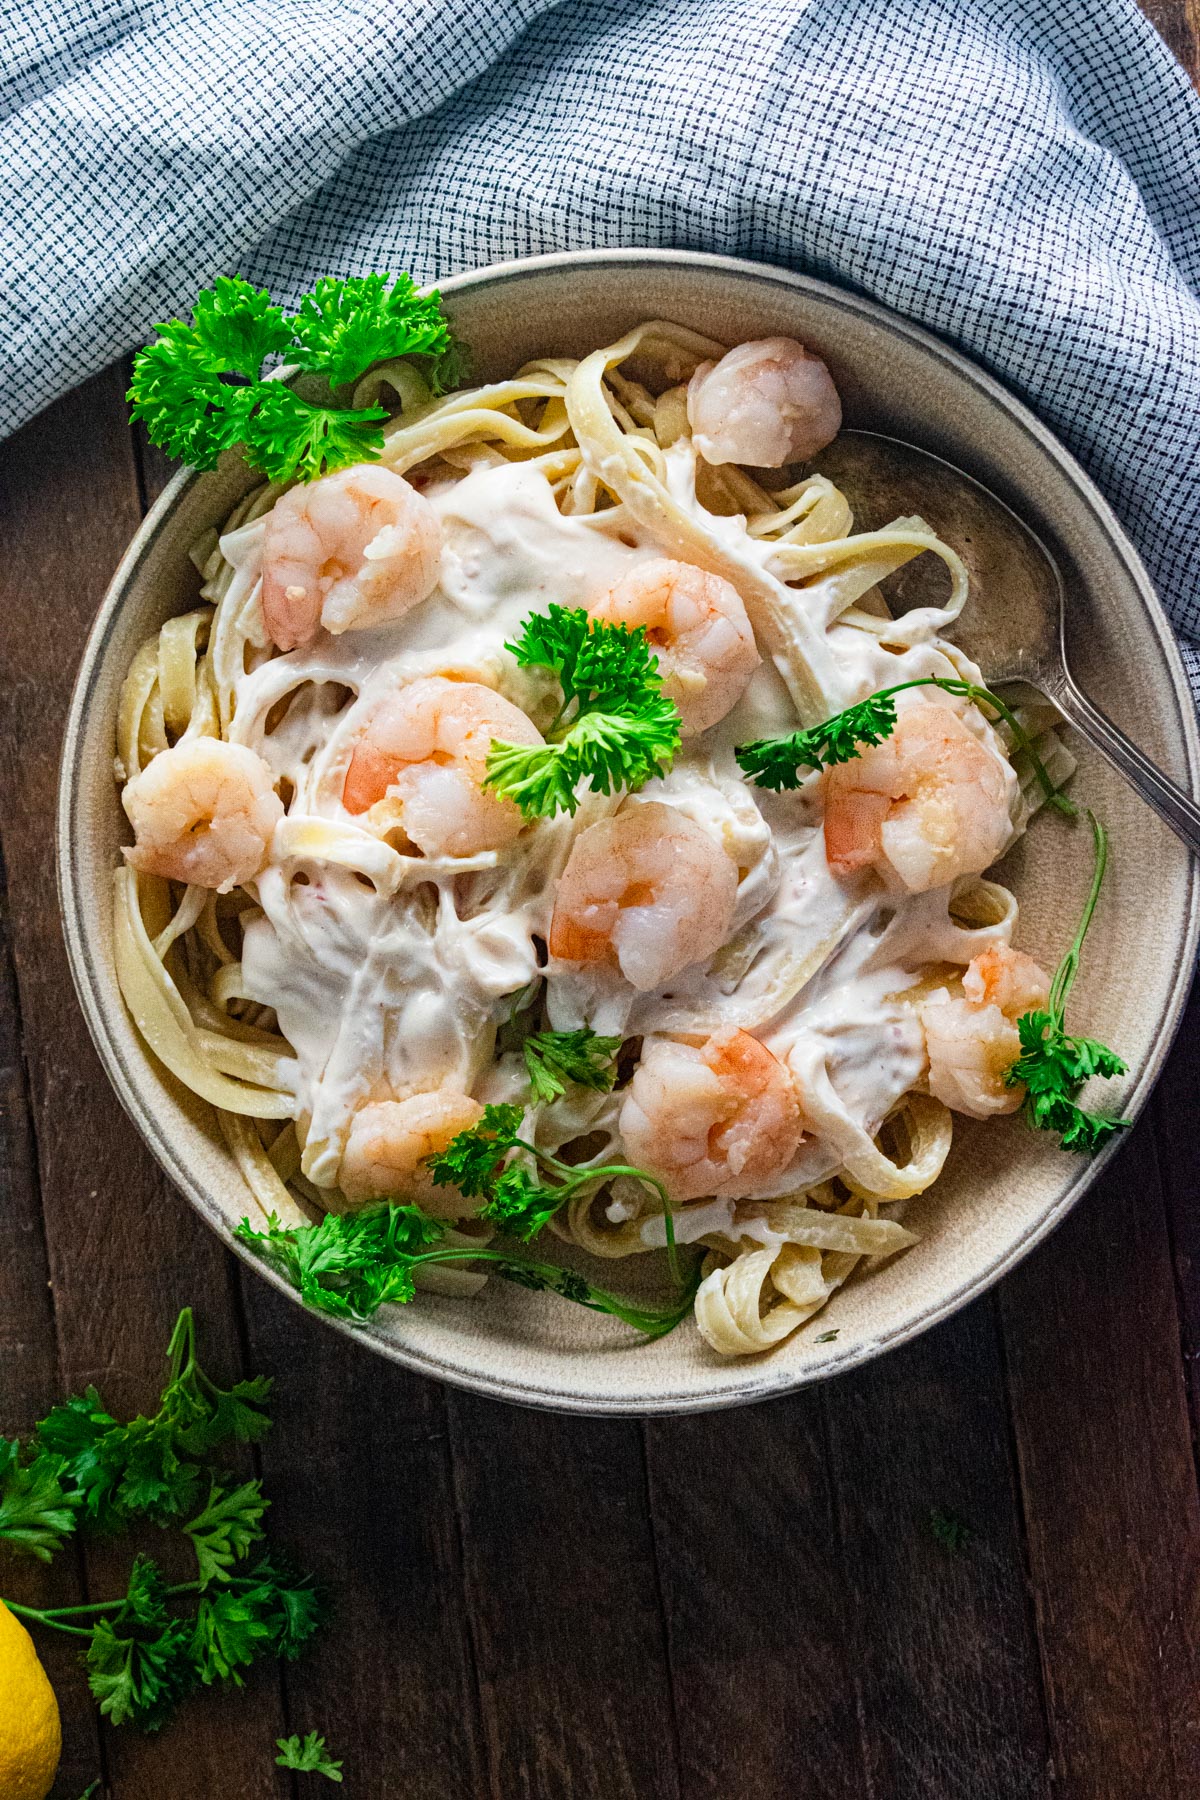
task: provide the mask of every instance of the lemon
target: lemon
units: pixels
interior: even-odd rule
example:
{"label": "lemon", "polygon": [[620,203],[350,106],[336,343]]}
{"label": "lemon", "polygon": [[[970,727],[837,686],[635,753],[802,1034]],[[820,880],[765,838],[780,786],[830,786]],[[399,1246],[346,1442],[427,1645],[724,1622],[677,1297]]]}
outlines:
{"label": "lemon", "polygon": [[56,1697],[25,1628],[0,1601],[0,1794],[7,1800],[44,1800],[53,1784],[61,1753],[61,1722]]}

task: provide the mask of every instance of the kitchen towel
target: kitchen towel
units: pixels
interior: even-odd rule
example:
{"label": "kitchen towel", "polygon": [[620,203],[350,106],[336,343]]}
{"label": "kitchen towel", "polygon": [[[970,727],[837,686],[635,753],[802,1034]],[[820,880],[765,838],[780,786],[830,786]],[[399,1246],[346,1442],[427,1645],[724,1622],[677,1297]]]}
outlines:
{"label": "kitchen towel", "polygon": [[672,245],[738,254],[843,281],[952,340],[1025,398],[1082,460],[1138,545],[1176,626],[1199,697],[1200,592],[1200,97],[1131,0],[526,0],[0,0],[0,433],[149,335],[155,321],[188,310],[198,288],[220,273],[242,273],[290,304],[320,275],[407,268],[421,281],[507,257],[589,245]]}

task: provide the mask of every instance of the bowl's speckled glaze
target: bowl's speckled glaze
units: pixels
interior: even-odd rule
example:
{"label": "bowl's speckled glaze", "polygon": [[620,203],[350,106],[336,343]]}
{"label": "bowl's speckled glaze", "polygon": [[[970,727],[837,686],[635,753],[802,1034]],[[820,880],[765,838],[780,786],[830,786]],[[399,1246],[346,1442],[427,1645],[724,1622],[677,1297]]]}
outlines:
{"label": "bowl's speckled glaze", "polygon": [[[1200,749],[1192,706],[1171,633],[1138,559],[1095,489],[1049,432],[992,380],[936,339],[869,302],[799,275],[692,252],[633,250],[557,255],[475,272],[445,281],[442,294],[481,379],[509,372],[536,354],[580,354],[654,315],[673,319],[731,343],[778,332],[799,337],[828,361],[843,396],[847,423],[906,437],[967,469],[1011,503],[1053,549],[1067,577],[1073,659],[1082,686],[1159,763],[1195,791]],[[583,1309],[495,1281],[471,1302],[428,1296],[356,1333],[375,1350],[416,1369],[501,1398],[581,1413],[683,1411],[749,1402],[846,1369],[922,1331],[984,1290],[1052,1228],[1087,1188],[1096,1170],[1009,1119],[981,1127],[960,1120],[948,1169],[933,1190],[898,1209],[922,1240],[899,1258],[854,1278],[813,1326],[764,1358],[721,1362],[688,1325],[652,1346]],[[127,835],[112,778],[114,724],[119,686],[137,647],[163,620],[193,604],[198,582],[186,551],[205,527],[220,523],[252,479],[236,457],[211,475],[179,474],[148,517],[112,582],[84,656],[65,738],[57,831],[61,899],[70,961],[88,1024],[118,1094],[170,1178],[225,1241],[248,1204],[244,1186],[205,1106],[181,1090],[145,1050],[121,1002],[111,957],[111,873]],[[1081,764],[1076,784],[1110,826],[1110,877],[1072,1004],[1073,1021],[1117,1046],[1132,1066],[1123,1107],[1138,1111],[1163,1060],[1191,977],[1197,938],[1197,877],[1182,846],[1086,746],[1074,745]],[[1073,926],[1091,869],[1087,839],[1060,818],[1045,816],[1009,860],[1009,876],[1021,902],[1020,942],[1052,966]],[[603,1265],[610,1282],[622,1265]]]}

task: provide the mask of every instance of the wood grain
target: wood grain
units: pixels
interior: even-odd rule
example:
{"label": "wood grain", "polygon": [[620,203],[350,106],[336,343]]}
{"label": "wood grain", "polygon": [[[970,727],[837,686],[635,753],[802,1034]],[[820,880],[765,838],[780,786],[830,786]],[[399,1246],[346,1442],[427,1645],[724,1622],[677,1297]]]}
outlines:
{"label": "wood grain", "polygon": [[365,1348],[352,1345],[251,1277],[247,1285],[250,1346],[254,1365],[277,1370],[276,1429],[262,1450],[268,1489],[275,1498],[271,1531],[321,1578],[334,1605],[329,1630],[286,1675],[291,1731],[321,1730],[346,1762],[346,1790],[360,1800],[438,1800],[487,1792],[486,1761],[480,1732],[443,1388],[384,1363]]}
{"label": "wood grain", "polygon": [[[6,572],[0,622],[0,839],[5,849],[24,1055],[38,1155],[45,1233],[58,1322],[61,1380],[72,1392],[94,1380],[114,1410],[129,1413],[151,1403],[161,1384],[163,1351],[179,1307],[191,1302],[205,1322],[206,1350],[216,1373],[232,1374],[239,1360],[224,1253],[195,1216],[167,1186],[121,1110],[86,1038],[67,971],[55,895],[52,828],[59,747],[75,667],[105,582],[141,515],[119,371],[111,370],[61,400],[1,449],[0,565]],[[172,1729],[172,1756],[184,1759],[199,1792],[219,1792],[229,1769],[227,1731],[239,1728],[267,1750],[282,1721],[278,1684],[242,1695],[205,1695]],[[121,1800],[162,1800],[163,1755],[153,1740],[121,1731],[107,1734],[107,1768]],[[89,1595],[102,1598],[123,1588],[129,1556],[98,1542],[86,1554]],[[260,1751],[239,1775],[239,1792],[250,1800],[279,1791],[271,1758]]]}
{"label": "wood grain", "polygon": [[[1054,1745],[1055,1796],[1068,1800],[1188,1800],[1200,1790],[1200,1523],[1163,1200],[1151,1128],[1143,1127],[1053,1238],[1002,1285],[1001,1299],[1037,1613]],[[1185,1051],[1194,1089],[1196,1057],[1190,1044]]]}
{"label": "wood grain", "polygon": [[[861,1691],[871,1793],[882,1796],[935,1794],[947,1800],[977,1800],[981,1771],[987,1771],[988,1800],[1031,1800],[1047,1794],[1047,1739],[1036,1638],[1022,1574],[1022,1524],[1007,1430],[999,1337],[992,1303],[985,1299],[925,1335],[830,1387],[825,1396],[830,1463],[836,1486],[847,1570],[848,1628]],[[959,1548],[938,1539],[934,1513],[963,1525],[969,1534]]]}
{"label": "wood grain", "polygon": [[[54,1317],[37,1180],[36,1160],[20,1040],[19,1019],[3,868],[0,861],[0,1431],[9,1436],[26,1434],[58,1398],[60,1387]],[[60,1703],[65,1734],[59,1789],[78,1795],[100,1771],[99,1730],[71,1640],[61,1637],[42,1639],[43,1658]],[[17,1603],[45,1607],[78,1604],[85,1598],[80,1558],[68,1552],[49,1565],[6,1556],[0,1569],[0,1592]]]}
{"label": "wood grain", "polygon": [[648,1422],[645,1429],[653,1520],[677,1712],[683,1800],[720,1800],[742,1792],[763,1800],[853,1800],[869,1791],[861,1729],[862,1706],[848,1565],[827,1449],[825,1410],[821,1395],[810,1392],[751,1408]]}
{"label": "wood grain", "polygon": [[672,1800],[678,1794],[675,1737],[638,1427],[630,1421],[577,1419],[530,1412],[460,1394],[450,1394],[450,1408],[467,1585],[492,1793],[499,1800]]}

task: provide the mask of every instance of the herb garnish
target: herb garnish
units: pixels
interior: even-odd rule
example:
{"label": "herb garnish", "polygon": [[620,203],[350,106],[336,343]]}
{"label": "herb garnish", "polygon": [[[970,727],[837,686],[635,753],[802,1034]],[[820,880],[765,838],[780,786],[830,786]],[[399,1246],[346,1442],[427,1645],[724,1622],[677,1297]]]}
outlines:
{"label": "herb garnish", "polygon": [[342,1761],[330,1758],[324,1737],[314,1731],[308,1733],[302,1741],[298,1734],[276,1740],[276,1746],[280,1753],[275,1760],[279,1767],[298,1772],[312,1772],[322,1774],[335,1783],[343,1783]]}
{"label": "herb garnish", "polygon": [[959,1516],[946,1509],[936,1507],[930,1510],[928,1523],[931,1534],[944,1547],[957,1553],[963,1550],[974,1534],[971,1526]]}
{"label": "herb garnish", "polygon": [[198,1461],[229,1440],[251,1445],[261,1440],[271,1427],[264,1407],[272,1389],[269,1378],[250,1378],[225,1391],[211,1381],[197,1361],[194,1321],[189,1308],[180,1313],[167,1349],[168,1373],[157,1414],[121,1424],[109,1414],[94,1386],[50,1410],[23,1451],[17,1442],[0,1439],[0,1541],[46,1561],[79,1524],[112,1534],[140,1517],[165,1526],[192,1511],[200,1498],[202,1473]]}
{"label": "herb garnish", "polygon": [[[637,1180],[653,1190],[663,1203],[667,1249],[674,1280],[680,1280],[670,1197],[662,1183],[646,1170],[622,1163],[574,1167],[519,1136],[525,1110],[516,1104],[487,1106],[477,1125],[458,1134],[440,1154],[427,1159],[435,1185],[457,1186],[467,1198],[484,1198],[480,1216],[510,1234],[529,1242],[577,1191],[621,1177]],[[534,1165],[505,1160],[514,1149],[525,1153]],[[536,1179],[542,1169],[557,1178],[551,1185]]]}
{"label": "herb garnish", "polygon": [[699,1283],[699,1263],[676,1299],[664,1305],[642,1306],[609,1293],[569,1270],[482,1247],[439,1244],[449,1227],[445,1221],[429,1219],[414,1206],[393,1204],[354,1215],[328,1215],[316,1225],[287,1228],[272,1214],[266,1232],[256,1231],[244,1217],[234,1234],[289,1280],[309,1307],[358,1323],[369,1319],[384,1302],[405,1303],[414,1296],[413,1273],[423,1265],[487,1263],[500,1277],[533,1290],[553,1292],[576,1303],[620,1319],[650,1339],[665,1335],[688,1315]]}
{"label": "herb garnish", "polygon": [[564,1094],[570,1083],[598,1092],[610,1092],[616,1078],[615,1058],[621,1047],[622,1038],[601,1036],[587,1027],[567,1032],[545,1031],[530,1034],[523,1040],[522,1048],[535,1104],[549,1104]]}
{"label": "herb garnish", "polygon": [[493,740],[483,785],[514,801],[526,817],[551,816],[564,809],[573,815],[578,805],[577,784],[586,781],[592,790],[606,794],[622,787],[634,791],[669,768],[680,742],[680,717],[674,702],[664,696],[657,662],[642,626],[634,629],[589,618],[588,611],[551,604],[545,613],[528,616],[517,639],[506,645],[522,667],[544,667],[556,671],[564,698],[541,746],[520,746]]}
{"label": "herb garnish", "polygon": [[[128,400],[153,442],[199,469],[212,469],[223,451],[241,443],[251,464],[277,481],[310,480],[345,466],[377,457],[384,443],[380,422],[389,416],[383,407],[356,408],[337,403],[369,367],[382,361],[415,355],[435,393],[454,379],[456,356],[438,294],[419,295],[410,277],[375,274],[343,280],[322,277],[290,318],[268,296],[241,278],[222,277],[198,296],[191,324],[176,319],[158,325],[158,339],[137,353]],[[277,356],[328,382],[329,403],[307,401],[282,381],[263,379],[263,363]]]}
{"label": "herb garnish", "polygon": [[[38,1609],[5,1600],[10,1612],[27,1621],[79,1637],[99,1709],[116,1724],[131,1721],[148,1731],[158,1730],[190,1690],[222,1680],[241,1686],[243,1669],[265,1654],[293,1659],[322,1622],[322,1608],[310,1581],[264,1550],[262,1517],[269,1503],[256,1480],[240,1482],[204,1465],[225,1442],[255,1443],[269,1430],[270,1379],[254,1378],[222,1390],[197,1364],[193,1316],[187,1308],[180,1314],[168,1347],[168,1376],[156,1415],[121,1423],[109,1414],[94,1386],[52,1410],[25,1446],[0,1440],[0,1535],[13,1550],[48,1560],[74,1530],[88,1528],[112,1534],[142,1520],[181,1531],[196,1556],[197,1578],[170,1586],[152,1557],[135,1557],[124,1594],[113,1600],[77,1606]],[[259,1561],[243,1569],[257,1549]]]}
{"label": "herb garnish", "polygon": [[860,755],[862,747],[877,745],[890,736],[898,722],[894,696],[909,689],[932,685],[948,693],[993,710],[1008,725],[1021,749],[1028,755],[1047,803],[1074,817],[1078,808],[1055,787],[1019,721],[1004,701],[984,687],[955,678],[924,677],[886,688],[816,725],[773,739],[757,740],[738,747],[735,754],[740,767],[757,785],[777,791],[797,788],[811,771],[849,761]]}
{"label": "herb garnish", "polygon": [[1062,1148],[1093,1154],[1113,1135],[1127,1128],[1129,1121],[1093,1114],[1079,1107],[1075,1100],[1084,1083],[1094,1076],[1109,1078],[1126,1073],[1126,1064],[1115,1052],[1092,1038],[1067,1036],[1064,1026],[1065,1006],[1078,970],[1081,949],[1099,897],[1107,862],[1107,834],[1090,809],[1087,814],[1093,833],[1095,863],[1092,883],[1075,937],[1054,976],[1046,1009],[1031,1011],[1017,1021],[1023,1053],[1004,1076],[1007,1086],[1026,1085],[1022,1114],[1032,1127],[1059,1132]]}

